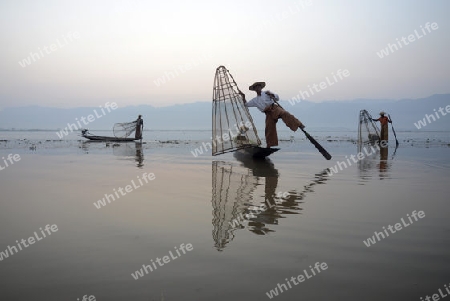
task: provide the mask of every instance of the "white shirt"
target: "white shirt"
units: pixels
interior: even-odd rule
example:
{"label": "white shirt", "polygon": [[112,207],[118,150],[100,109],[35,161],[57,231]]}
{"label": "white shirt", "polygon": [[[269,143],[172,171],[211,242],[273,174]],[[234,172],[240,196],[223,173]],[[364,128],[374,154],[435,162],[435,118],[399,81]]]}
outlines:
{"label": "white shirt", "polygon": [[[262,113],[266,107],[269,106],[275,102],[270,98],[271,97],[265,93],[268,92],[270,93],[270,91],[261,91],[261,96],[257,96],[244,104],[248,107],[257,107]],[[279,96],[276,94],[274,94],[274,96],[277,102],[279,100]]]}

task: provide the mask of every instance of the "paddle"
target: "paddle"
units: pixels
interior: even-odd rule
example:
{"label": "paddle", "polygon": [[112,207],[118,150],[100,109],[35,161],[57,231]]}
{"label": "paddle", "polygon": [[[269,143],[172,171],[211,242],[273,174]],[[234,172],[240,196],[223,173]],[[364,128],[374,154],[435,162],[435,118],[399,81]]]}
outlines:
{"label": "paddle", "polygon": [[306,136],[310,141],[319,151],[327,160],[329,160],[333,157],[315,140],[315,139],[307,133],[304,129],[300,128],[304,133]]}
{"label": "paddle", "polygon": [[392,120],[389,114],[388,113],[388,117],[391,122],[391,126],[393,131],[396,142],[396,146],[400,145],[399,144],[399,143],[397,139],[395,130],[393,126]]}
{"label": "paddle", "polygon": [[[309,133],[308,133],[304,130],[305,129],[300,128],[304,133],[308,139],[319,151],[327,160],[329,160],[333,157],[314,139]],[[284,109],[276,100],[275,103],[283,109]]]}

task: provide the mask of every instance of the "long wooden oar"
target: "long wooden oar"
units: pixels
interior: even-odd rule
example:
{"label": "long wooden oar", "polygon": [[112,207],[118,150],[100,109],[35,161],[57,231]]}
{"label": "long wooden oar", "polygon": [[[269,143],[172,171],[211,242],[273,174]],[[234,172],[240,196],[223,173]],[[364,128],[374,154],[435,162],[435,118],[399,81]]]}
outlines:
{"label": "long wooden oar", "polygon": [[332,157],[317,141],[303,129],[301,127],[301,129],[304,133],[306,136],[310,141],[319,151],[327,160],[330,160]]}
{"label": "long wooden oar", "polygon": [[396,146],[400,145],[399,144],[398,140],[397,139],[395,130],[393,126],[392,120],[389,114],[388,115],[390,122],[391,120],[391,125],[394,135],[396,142]]}
{"label": "long wooden oar", "polygon": [[[329,160],[333,157],[314,139],[308,132],[307,133],[304,129],[300,128],[304,133],[308,139],[319,151],[327,160]],[[284,109],[276,100],[275,103],[279,106]]]}

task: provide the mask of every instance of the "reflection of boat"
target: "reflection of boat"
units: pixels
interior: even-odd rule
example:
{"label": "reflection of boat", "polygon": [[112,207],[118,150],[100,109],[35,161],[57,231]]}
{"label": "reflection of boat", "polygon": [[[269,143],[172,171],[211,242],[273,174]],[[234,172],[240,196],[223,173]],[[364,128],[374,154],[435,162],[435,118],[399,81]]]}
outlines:
{"label": "reflection of boat", "polygon": [[264,160],[251,160],[251,158],[238,151],[232,155],[240,162],[242,166],[251,171],[252,175],[256,177],[261,178],[273,177],[278,178],[279,175],[277,170],[271,160],[267,158]]}
{"label": "reflection of boat", "polygon": [[300,206],[302,200],[308,192],[313,192],[313,185],[325,183],[328,174],[325,170],[317,174],[310,184],[304,186],[304,190],[300,192],[293,189],[283,193],[277,192],[279,173],[270,160],[254,160],[249,156],[235,152],[234,157],[238,159],[241,164],[215,161],[212,162],[212,178],[213,236],[217,250],[222,251],[233,239],[237,230],[246,228],[257,235],[264,235],[275,230],[269,225],[278,225],[279,219],[291,214],[298,214],[303,210]]}
{"label": "reflection of boat", "polygon": [[144,158],[143,143],[139,142],[129,143],[115,143],[111,141],[101,141],[89,140],[87,141],[82,141],[80,148],[87,154],[97,150],[101,150],[103,154],[105,149],[112,150],[113,155],[120,157],[117,159],[122,160],[132,161],[136,162],[136,166],[140,168],[144,167]]}
{"label": "reflection of boat", "polygon": [[93,141],[102,141],[121,142],[131,142],[140,139],[134,138],[121,138],[117,137],[99,136],[90,134],[88,130],[87,129],[83,129],[85,130],[82,130],[82,137],[86,138]]}

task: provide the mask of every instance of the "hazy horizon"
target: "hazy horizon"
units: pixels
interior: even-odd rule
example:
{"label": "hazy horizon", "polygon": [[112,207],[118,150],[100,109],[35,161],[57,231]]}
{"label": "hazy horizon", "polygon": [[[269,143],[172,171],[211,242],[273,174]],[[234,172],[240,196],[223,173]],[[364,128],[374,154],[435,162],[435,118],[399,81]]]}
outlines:
{"label": "hazy horizon", "polygon": [[[155,107],[150,104],[116,106],[112,103],[104,104],[100,107],[93,107],[61,108],[37,106],[23,107],[10,107],[0,110],[0,129],[61,129],[73,123],[79,128],[87,128],[91,130],[104,129],[111,129],[114,123],[135,120],[140,113],[143,117],[146,129],[209,129],[211,125],[211,112],[212,102],[208,101],[159,107]],[[364,99],[345,101],[333,101],[313,102],[305,101],[297,102],[282,100],[281,105],[287,110],[300,119],[309,129],[326,127],[335,128],[356,129],[360,110],[365,109],[375,117],[382,110],[391,115],[397,130],[415,130],[415,123],[431,114],[437,115],[436,110],[443,109],[444,113],[438,113],[443,117],[447,115],[444,110],[450,111],[450,94],[442,94],[419,99],[385,100],[372,100]],[[433,122],[420,130],[450,130],[450,119],[433,117]],[[265,116],[255,108],[248,108],[257,127],[263,129]],[[91,114],[92,122],[86,121]],[[280,130],[285,129],[279,125]]]}

